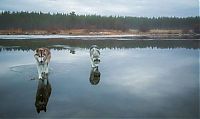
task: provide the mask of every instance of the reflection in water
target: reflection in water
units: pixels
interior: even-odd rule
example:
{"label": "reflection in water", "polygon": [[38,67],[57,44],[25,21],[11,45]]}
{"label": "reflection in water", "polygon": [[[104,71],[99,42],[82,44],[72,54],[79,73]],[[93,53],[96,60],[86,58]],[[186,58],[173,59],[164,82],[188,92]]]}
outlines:
{"label": "reflection in water", "polygon": [[[72,55],[64,49],[57,49],[51,48],[52,57],[51,66],[54,72],[48,75],[49,80],[42,78],[41,80],[29,81],[30,77],[37,76],[37,72],[36,65],[33,65],[34,60],[33,55],[36,46],[19,47],[23,50],[32,49],[27,52],[17,51],[13,50],[0,52],[0,102],[0,118],[86,118],[159,118],[173,118],[196,119],[199,117],[199,48],[196,49],[199,42],[187,41],[182,41],[185,45],[178,44],[174,45],[174,41],[162,41],[164,49],[159,45],[149,44],[145,41],[141,41],[137,43],[126,41],[117,44],[107,45],[109,41],[102,45],[96,41],[86,44],[75,44],[73,40],[74,45],[64,44],[71,47],[74,46],[76,51],[76,55]],[[100,48],[102,61],[97,69],[102,73],[94,73],[98,70],[90,67],[89,48],[95,42]],[[53,85],[53,93],[51,94],[52,89],[48,81]],[[38,116],[36,109],[41,112]],[[52,98],[56,103],[51,103]],[[139,47],[145,45],[145,49]],[[39,39],[36,43],[40,45]],[[175,49],[168,49],[169,46]],[[157,41],[148,41],[152,43]],[[109,45],[108,48],[103,47]],[[99,85],[99,82],[104,84]],[[91,84],[98,84],[94,86]],[[46,109],[46,113],[41,113],[45,111]],[[153,49],[150,47],[153,45]],[[130,46],[132,48],[126,48]]]}
{"label": "reflection in water", "polygon": [[75,50],[70,50],[71,55],[72,54],[75,54]]}
{"label": "reflection in water", "polygon": [[90,78],[89,79],[91,84],[93,85],[97,85],[98,84],[100,80],[100,76],[101,74],[99,70],[98,71],[98,67],[92,67],[91,70],[90,74]]}
{"label": "reflection in water", "polygon": [[71,48],[69,49],[71,54],[75,54],[75,49],[73,48]]}
{"label": "reflection in water", "polygon": [[135,39],[129,40],[121,40],[117,39],[111,40],[112,39],[97,40],[93,39],[95,40],[78,40],[70,39],[72,40],[60,39],[42,39],[38,40],[32,39],[28,39],[30,40],[0,40],[0,52],[5,50],[8,51],[17,50],[21,50],[25,51],[34,50],[39,47],[48,47],[51,49],[58,50],[62,50],[66,49],[67,50],[71,50],[71,48],[77,47],[84,48],[88,48],[95,43],[97,45],[102,49],[107,48],[111,48],[109,49],[116,48],[157,48],[162,49],[166,48],[171,49],[178,48],[195,49],[199,49],[200,47],[200,41],[198,40],[191,40],[193,39],[187,40],[151,40],[147,39],[141,40],[133,40]]}
{"label": "reflection in water", "polygon": [[51,94],[51,89],[52,91],[50,83],[48,80],[48,75],[45,76],[47,77],[40,79],[39,78],[38,85],[36,96],[35,104],[37,112],[40,113],[40,111],[44,110],[46,113],[47,108],[47,104],[50,96]]}

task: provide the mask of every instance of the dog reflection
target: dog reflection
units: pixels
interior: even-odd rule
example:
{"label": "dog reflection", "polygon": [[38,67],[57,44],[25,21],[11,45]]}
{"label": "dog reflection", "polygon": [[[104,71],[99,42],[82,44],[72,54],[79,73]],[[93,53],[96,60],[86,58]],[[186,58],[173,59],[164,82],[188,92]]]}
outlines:
{"label": "dog reflection", "polygon": [[51,86],[48,80],[48,76],[47,74],[44,78],[40,79],[39,78],[37,91],[36,95],[36,99],[35,104],[37,112],[40,113],[40,111],[44,110],[46,113],[47,108],[47,104],[50,96],[51,94]]}
{"label": "dog reflection", "polygon": [[97,85],[98,84],[100,80],[100,76],[101,74],[99,70],[98,71],[98,67],[94,67],[94,69],[92,66],[90,74],[90,78],[89,79],[91,84],[93,85]]}
{"label": "dog reflection", "polygon": [[71,54],[75,54],[75,49],[73,48],[69,48]]}

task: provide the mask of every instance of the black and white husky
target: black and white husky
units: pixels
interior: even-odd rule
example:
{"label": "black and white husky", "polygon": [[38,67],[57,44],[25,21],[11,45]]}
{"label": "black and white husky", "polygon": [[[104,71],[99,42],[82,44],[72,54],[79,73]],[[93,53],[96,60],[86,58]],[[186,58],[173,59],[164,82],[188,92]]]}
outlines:
{"label": "black and white husky", "polygon": [[37,67],[39,78],[40,79],[41,79],[47,75],[48,73],[48,66],[50,61],[51,55],[50,50],[47,48],[38,48],[35,50],[35,54],[34,56],[37,62],[35,63],[37,63]]}
{"label": "black and white husky", "polygon": [[90,79],[89,77],[90,82],[92,85],[96,85],[98,84],[100,80],[100,76],[101,74],[98,68],[99,67],[100,59],[100,53],[99,49],[96,45],[92,45],[90,48],[90,56],[91,66]]}
{"label": "black and white husky", "polygon": [[100,53],[99,49],[96,45],[92,45],[90,48],[90,57],[91,65],[94,69],[94,67],[98,67],[98,66],[100,62]]}

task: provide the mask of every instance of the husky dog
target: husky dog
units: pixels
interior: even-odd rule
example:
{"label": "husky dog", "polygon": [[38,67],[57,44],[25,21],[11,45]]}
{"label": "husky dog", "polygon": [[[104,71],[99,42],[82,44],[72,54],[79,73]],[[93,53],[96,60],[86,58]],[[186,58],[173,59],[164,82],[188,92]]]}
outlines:
{"label": "husky dog", "polygon": [[48,80],[48,74],[47,77],[40,79],[39,78],[37,91],[36,95],[35,106],[38,113],[40,113],[40,111],[44,110],[46,113],[47,108],[47,104],[50,96],[51,94],[51,86]]}
{"label": "husky dog", "polygon": [[37,62],[37,67],[38,71],[39,79],[43,79],[41,78],[48,74],[48,66],[50,61],[51,55],[50,50],[47,48],[38,48],[35,50],[35,54],[34,56]]}
{"label": "husky dog", "polygon": [[92,67],[91,70],[90,74],[90,78],[89,79],[91,84],[93,85],[97,85],[98,84],[100,80],[100,76],[101,74],[99,70],[98,71],[98,67]]}
{"label": "husky dog", "polygon": [[92,45],[90,48],[90,58],[91,64],[93,68],[95,67],[99,67],[98,66],[100,62],[100,53],[99,49],[96,45]]}

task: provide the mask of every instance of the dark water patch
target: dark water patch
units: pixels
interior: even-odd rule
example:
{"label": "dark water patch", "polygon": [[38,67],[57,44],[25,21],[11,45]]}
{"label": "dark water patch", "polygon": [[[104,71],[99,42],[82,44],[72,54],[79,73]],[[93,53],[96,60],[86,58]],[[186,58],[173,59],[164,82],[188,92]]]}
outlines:
{"label": "dark water patch", "polygon": [[[88,48],[92,45],[95,44],[102,48],[147,48],[169,49],[178,48],[194,49],[198,49],[200,48],[200,44],[199,40],[80,40],[72,39],[68,40],[62,39],[41,39],[39,40],[0,40],[0,47],[1,45],[0,51],[5,50],[9,51],[10,50],[23,50],[25,51],[30,50],[34,50],[39,47],[48,47],[52,49],[61,50],[65,49],[70,50],[65,47],[62,46],[74,47],[87,48]],[[13,46],[17,46],[18,47],[13,47]]]}

